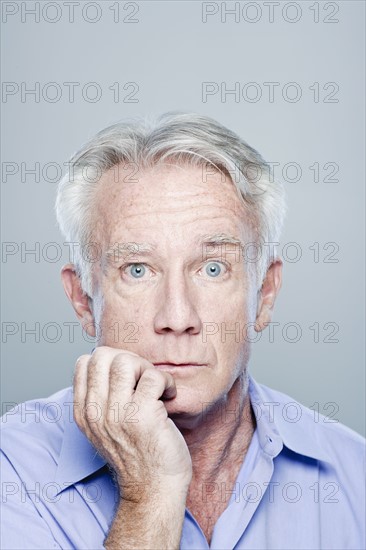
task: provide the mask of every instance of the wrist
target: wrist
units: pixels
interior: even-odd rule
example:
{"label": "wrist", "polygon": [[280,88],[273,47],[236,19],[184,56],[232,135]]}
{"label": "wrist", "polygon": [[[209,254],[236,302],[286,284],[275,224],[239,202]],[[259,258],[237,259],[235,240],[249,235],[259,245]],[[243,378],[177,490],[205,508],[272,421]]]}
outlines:
{"label": "wrist", "polygon": [[158,479],[147,482],[136,482],[127,484],[122,481],[119,482],[120,496],[121,500],[132,505],[154,504],[159,505],[159,502],[168,502],[176,505],[180,503],[180,502],[185,504],[188,492],[189,483],[173,478]]}

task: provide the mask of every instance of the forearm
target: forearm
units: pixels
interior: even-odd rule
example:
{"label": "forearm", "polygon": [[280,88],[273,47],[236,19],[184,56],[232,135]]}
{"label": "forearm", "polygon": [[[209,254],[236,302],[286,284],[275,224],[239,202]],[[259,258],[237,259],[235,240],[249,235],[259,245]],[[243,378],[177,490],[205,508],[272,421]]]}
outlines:
{"label": "forearm", "polygon": [[185,499],[172,498],[162,494],[161,496],[142,503],[137,503],[121,500],[108,535],[104,544],[106,550],[178,550],[181,538],[185,509]]}

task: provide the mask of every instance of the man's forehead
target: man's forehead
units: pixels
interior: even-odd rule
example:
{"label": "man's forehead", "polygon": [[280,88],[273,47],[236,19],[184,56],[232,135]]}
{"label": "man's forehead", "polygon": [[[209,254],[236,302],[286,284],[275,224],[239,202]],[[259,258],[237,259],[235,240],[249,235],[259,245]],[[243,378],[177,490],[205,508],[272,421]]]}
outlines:
{"label": "man's forehead", "polygon": [[[115,254],[115,247],[120,250],[133,248],[141,252],[151,252],[183,244],[183,248],[190,249],[196,248],[210,241],[214,244],[224,241],[229,244],[241,244],[241,240],[247,232],[249,221],[248,213],[233,183],[222,183],[219,179],[213,186],[209,184],[207,188],[194,187],[196,181],[201,179],[201,170],[197,167],[163,169],[163,178],[167,177],[170,182],[169,193],[163,192],[164,186],[160,186],[159,173],[157,169],[152,173],[147,173],[150,183],[154,180],[157,188],[155,194],[155,185],[141,185],[141,181],[134,186],[127,184],[127,189],[114,187],[112,194],[100,195],[100,203],[95,214],[95,220],[98,224],[98,235],[103,244],[104,251],[110,252],[110,257]],[[185,194],[182,176],[188,188]],[[193,176],[187,178],[187,173]]]}
{"label": "man's forehead", "polygon": [[222,205],[240,201],[235,185],[228,176],[215,170],[207,172],[200,166],[162,164],[148,168],[137,170],[132,179],[120,177],[119,173],[116,180],[113,168],[102,176],[96,194],[96,202],[99,207],[109,208],[113,211],[118,204],[135,212],[148,206],[153,207],[163,199],[165,203],[170,203],[170,207],[174,207],[174,203],[194,201],[209,205],[215,204]]}

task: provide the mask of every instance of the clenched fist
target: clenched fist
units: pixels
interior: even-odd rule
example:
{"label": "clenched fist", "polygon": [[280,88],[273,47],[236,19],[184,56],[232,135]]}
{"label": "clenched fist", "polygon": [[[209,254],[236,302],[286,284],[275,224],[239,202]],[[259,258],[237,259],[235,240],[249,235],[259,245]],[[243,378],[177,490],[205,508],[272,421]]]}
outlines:
{"label": "clenched fist", "polygon": [[147,360],[132,352],[104,346],[96,348],[91,355],[83,355],[77,360],[74,379],[74,415],[76,423],[99,452],[114,469],[120,489],[122,500],[134,503],[149,500],[149,495],[158,494],[165,495],[171,491],[185,495],[192,477],[192,465],[189,450],[182,435],[168,415],[163,400],[175,398],[176,386],[171,374],[159,370]]}

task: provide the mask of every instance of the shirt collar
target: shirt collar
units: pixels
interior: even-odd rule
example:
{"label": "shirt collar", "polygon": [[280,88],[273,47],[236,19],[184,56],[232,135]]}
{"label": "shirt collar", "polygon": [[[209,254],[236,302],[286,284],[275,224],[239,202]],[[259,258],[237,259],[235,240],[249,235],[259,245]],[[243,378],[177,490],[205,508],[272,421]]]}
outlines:
{"label": "shirt collar", "polygon": [[314,418],[312,418],[310,409],[302,405],[289,396],[258,383],[249,374],[249,393],[252,406],[257,422],[257,431],[261,447],[268,454],[273,457],[277,456],[282,449],[284,445],[293,452],[318,460],[330,462],[329,455],[324,451],[320,437],[320,430]]}
{"label": "shirt collar", "polygon": [[[322,461],[329,461],[328,455],[323,451],[315,425],[308,413],[308,409],[284,394],[257,383],[249,374],[249,394],[257,425],[257,433],[262,450],[271,457],[277,456],[281,451],[284,445],[296,453]],[[106,462],[88,439],[78,427],[73,418],[65,414],[64,433],[55,479],[61,491],[94,473],[106,465]],[[298,412],[299,419],[296,423],[289,420],[284,410],[288,411],[289,406],[295,407]],[[68,402],[72,402],[73,396],[72,386],[67,390],[70,392]]]}

